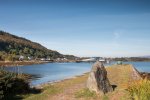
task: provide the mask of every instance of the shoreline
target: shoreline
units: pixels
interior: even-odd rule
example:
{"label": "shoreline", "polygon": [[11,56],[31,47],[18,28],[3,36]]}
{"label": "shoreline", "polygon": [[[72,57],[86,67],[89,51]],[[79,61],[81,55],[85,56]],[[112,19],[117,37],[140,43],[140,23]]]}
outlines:
{"label": "shoreline", "polygon": [[[44,91],[39,94],[31,95],[30,95],[24,99],[26,100],[47,100],[49,99],[54,100],[58,100],[62,98],[63,95],[64,100],[75,100],[80,99],[87,100],[86,95],[85,97],[84,95],[79,98],[76,97],[78,93],[79,94],[83,95],[82,94],[86,93],[85,95],[88,93],[86,91],[84,92],[85,89],[87,89],[86,84],[87,80],[89,76],[89,74],[84,73],[81,75],[77,75],[71,78],[61,80],[53,82],[54,83],[47,83],[39,85],[33,88],[39,89]],[[120,98],[124,98],[126,95],[125,89],[128,89],[125,86],[125,84],[128,84],[129,80],[134,78],[131,77],[134,76],[130,73],[136,74],[131,70],[133,70],[131,65],[113,65],[111,68],[111,66],[106,68],[108,75],[107,77],[109,78],[110,84],[115,85],[117,85],[116,90],[111,93],[105,95],[109,98],[114,98],[114,100],[120,100]],[[92,95],[94,96],[89,96],[91,97],[90,100],[100,100],[104,97],[101,97],[97,95]],[[116,95],[118,99],[115,99]],[[121,94],[121,96],[117,96]],[[126,100],[128,100],[127,98]],[[128,95],[127,96],[128,98]]]}
{"label": "shoreline", "polygon": [[[20,66],[33,65],[39,64],[50,63],[73,63],[71,62],[76,63],[81,63],[83,62],[69,61],[42,61],[32,60],[30,61],[0,61],[0,67],[16,67]],[[136,62],[150,62],[150,61],[133,61]],[[127,62],[133,62],[131,61],[124,61]],[[84,63],[88,63],[90,62],[86,62]]]}
{"label": "shoreline", "polygon": [[[13,67],[18,66],[33,65],[37,64],[52,63],[61,63],[59,62],[42,61],[14,61],[16,62],[8,61],[9,62],[0,61],[0,66],[1,68],[1,64],[3,63],[7,64],[6,65],[2,67]],[[52,85],[56,83],[60,83],[67,80],[71,80],[76,78],[81,77],[89,73],[90,72],[85,72],[79,75],[72,76],[67,78],[61,79],[54,81],[50,81],[44,82],[36,85],[32,85],[30,82],[31,86],[30,84],[31,87],[39,88],[44,87],[48,85]],[[142,78],[145,78],[150,79],[150,72],[139,72]],[[108,67],[110,66],[106,66],[104,67]],[[65,62],[60,62],[63,63]],[[67,63],[69,63],[68,61]],[[8,65],[9,64],[11,65]],[[32,78],[32,75],[31,76]]]}
{"label": "shoreline", "polygon": [[[90,71],[88,72],[86,72],[80,75],[76,75],[71,77],[58,80],[54,81],[50,81],[36,85],[32,85],[34,86],[31,85],[32,88],[33,87],[42,89],[42,88],[48,85],[52,85],[63,82],[67,80],[71,80],[77,78],[79,78],[86,75],[90,73]],[[150,80],[150,72],[141,72],[137,70],[142,78],[142,79],[146,79],[145,78],[149,80]],[[107,67],[109,67],[108,65]]]}
{"label": "shoreline", "polygon": [[73,63],[71,62],[77,63],[74,61],[68,61],[64,62],[66,61],[61,62],[49,61],[39,61],[34,60],[30,61],[0,61],[0,67],[16,67],[21,66],[32,65],[39,64],[52,63]]}
{"label": "shoreline", "polygon": [[41,89],[45,87],[45,86],[52,85],[63,82],[65,81],[74,79],[79,78],[88,74],[90,73],[88,72],[86,72],[80,75],[77,75],[70,77],[58,80],[54,81],[50,81],[40,84],[36,85],[32,85],[30,86],[34,88]]}
{"label": "shoreline", "polygon": [[150,72],[140,72],[140,74],[143,79],[147,79],[150,80]]}
{"label": "shoreline", "polygon": [[50,61],[0,61],[0,67],[14,67],[19,66],[32,65],[38,64],[51,63]]}
{"label": "shoreline", "polygon": [[[37,85],[32,88],[34,88],[38,90],[42,90],[42,92],[38,94],[25,95],[24,98],[25,96],[24,100],[45,100],[49,99],[54,100],[61,99],[62,97],[62,96],[67,100],[74,100],[79,99],[75,96],[77,96],[77,94],[87,93],[87,92],[83,90],[87,89],[86,84],[87,80],[89,76],[89,72],[86,72],[80,75],[76,75],[72,77],[60,80],[50,82],[46,82],[42,84]],[[138,77],[144,78],[143,75],[147,74],[145,73],[140,72],[138,75],[138,69],[137,71],[132,68],[134,67],[130,64],[125,64],[123,65],[115,65],[109,66],[106,68],[107,72],[107,77],[109,78],[110,84],[115,85],[117,86],[115,90],[111,93],[106,94],[107,97],[110,98],[115,98],[112,100],[121,100],[121,98],[123,98],[128,97],[125,99],[128,100],[127,98],[130,97],[130,96],[126,90],[129,87],[127,87],[130,82],[134,81]],[[103,98],[97,95],[93,95],[95,96],[90,96],[91,99],[89,100],[99,100]],[[84,99],[82,100],[87,100],[86,96],[82,95],[84,96],[79,97]]]}

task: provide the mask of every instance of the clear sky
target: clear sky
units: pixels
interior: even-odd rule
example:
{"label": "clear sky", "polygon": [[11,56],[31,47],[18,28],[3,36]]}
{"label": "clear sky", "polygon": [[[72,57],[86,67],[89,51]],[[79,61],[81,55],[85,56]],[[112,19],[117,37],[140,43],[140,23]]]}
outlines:
{"label": "clear sky", "polygon": [[60,53],[67,54],[72,54],[78,56],[103,56],[110,57],[133,56],[141,56],[150,55],[150,0],[0,0],[0,30],[3,30],[19,36],[24,37],[33,41],[38,42],[50,49],[59,51]]}

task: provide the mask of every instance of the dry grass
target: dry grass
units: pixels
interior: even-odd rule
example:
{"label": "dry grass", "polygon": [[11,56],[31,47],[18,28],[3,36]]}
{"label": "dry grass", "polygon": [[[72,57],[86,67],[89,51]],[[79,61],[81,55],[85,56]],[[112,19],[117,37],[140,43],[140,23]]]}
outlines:
{"label": "dry grass", "polygon": [[131,84],[129,85],[128,90],[130,93],[131,97],[135,100],[149,100],[150,98],[150,81],[146,79],[138,81],[135,81]]}
{"label": "dry grass", "polygon": [[106,68],[108,76],[109,79],[111,84],[113,85],[117,85],[117,89],[121,89],[119,88],[123,89],[126,89],[127,88],[127,84],[132,80],[132,74],[131,76],[132,70],[132,66],[130,65],[123,64],[125,65],[116,65],[110,66]]}

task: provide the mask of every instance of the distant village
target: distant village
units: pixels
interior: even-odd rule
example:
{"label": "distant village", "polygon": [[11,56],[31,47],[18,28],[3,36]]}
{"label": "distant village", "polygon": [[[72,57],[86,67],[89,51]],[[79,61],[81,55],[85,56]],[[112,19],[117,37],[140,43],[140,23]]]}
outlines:
{"label": "distant village", "polygon": [[36,61],[41,61],[56,62],[78,62],[76,63],[85,62],[94,62],[98,60],[98,61],[106,63],[109,63],[111,59],[110,58],[108,59],[109,58],[97,57],[74,57],[74,59],[68,59],[65,57],[53,59],[49,58],[37,58],[29,57],[25,57],[21,55],[19,58],[19,61],[25,61],[26,60],[31,61],[38,60]]}
{"label": "distant village", "polygon": [[51,62],[75,62],[79,63],[84,62],[92,62],[99,61],[105,63],[110,63],[112,61],[124,61],[122,62],[131,61],[150,61],[150,58],[144,58],[134,57],[124,58],[126,57],[122,58],[112,58],[98,57],[76,57],[70,58],[72,59],[65,57],[57,58],[53,59],[55,58],[51,59],[53,58],[40,58],[26,57],[21,55],[19,58],[19,61],[36,61]]}

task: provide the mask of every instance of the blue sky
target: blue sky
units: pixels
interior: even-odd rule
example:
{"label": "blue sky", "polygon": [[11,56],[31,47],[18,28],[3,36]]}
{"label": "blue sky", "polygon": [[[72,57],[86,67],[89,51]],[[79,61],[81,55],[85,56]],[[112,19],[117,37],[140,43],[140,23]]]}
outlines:
{"label": "blue sky", "polygon": [[0,30],[3,30],[19,36],[24,37],[33,41],[38,42],[50,49],[59,51],[60,53],[67,54],[72,54],[78,56],[95,56],[116,57],[139,56],[150,55],[150,0],[0,0]]}

